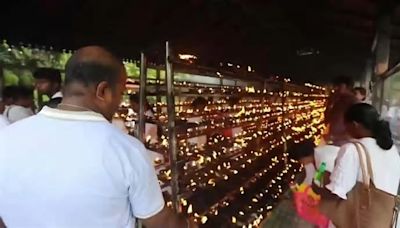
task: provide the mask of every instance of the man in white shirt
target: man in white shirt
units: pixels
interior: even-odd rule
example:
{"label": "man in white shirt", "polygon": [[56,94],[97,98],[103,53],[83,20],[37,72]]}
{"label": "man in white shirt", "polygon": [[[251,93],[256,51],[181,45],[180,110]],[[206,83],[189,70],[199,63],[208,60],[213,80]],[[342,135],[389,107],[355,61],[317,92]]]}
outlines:
{"label": "man in white shirt", "polygon": [[62,99],[61,86],[62,83],[61,74],[59,70],[50,68],[40,68],[35,71],[34,75],[35,81],[35,86],[39,93],[47,95],[50,99],[45,105],[54,108],[56,108],[59,103],[61,103]]}
{"label": "man in white shirt", "polygon": [[[6,128],[0,132],[0,216],[7,227],[55,227],[59,228],[108,227],[133,227],[136,218],[141,219],[147,228],[180,228],[193,227],[185,219],[180,219],[166,208],[154,169],[143,145],[137,140],[125,134],[113,126],[110,121],[120,102],[124,89],[126,78],[126,73],[121,62],[103,48],[91,46],[81,49],[74,53],[66,65],[66,76],[63,101],[57,109],[46,107],[35,116],[19,122]],[[24,142],[19,141],[24,137]]]}

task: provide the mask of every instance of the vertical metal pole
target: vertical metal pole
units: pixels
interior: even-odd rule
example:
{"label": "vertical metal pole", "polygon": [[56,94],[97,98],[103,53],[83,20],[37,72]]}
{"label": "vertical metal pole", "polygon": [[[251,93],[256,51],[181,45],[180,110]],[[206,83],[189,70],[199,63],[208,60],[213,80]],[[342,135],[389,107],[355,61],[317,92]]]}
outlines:
{"label": "vertical metal pole", "polygon": [[385,13],[379,17],[378,22],[377,33],[376,54],[375,77],[376,85],[374,89],[374,105],[380,112],[382,107],[384,99],[384,81],[381,77],[383,73],[387,71],[389,66],[390,48],[391,24],[390,13]]}
{"label": "vertical metal pole", "polygon": [[178,194],[179,190],[178,182],[179,178],[179,175],[177,163],[177,140],[175,126],[175,103],[174,84],[174,80],[172,58],[170,46],[169,42],[166,42],[166,59],[165,57],[166,65],[166,74],[167,96],[167,101],[168,123],[169,150],[170,165],[171,169],[171,176],[172,202],[173,208],[175,212],[179,212],[180,207],[179,206]]}
{"label": "vertical metal pole", "polygon": [[[161,103],[160,86],[161,81],[160,74],[160,69],[157,65],[156,72],[156,103],[159,104]],[[162,109],[161,106],[157,106],[157,113],[161,113]]]}
{"label": "vertical metal pole", "polygon": [[140,79],[139,96],[140,100],[139,101],[139,117],[138,136],[139,140],[141,140],[144,144],[145,142],[145,125],[146,119],[145,115],[146,97],[146,93],[147,73],[146,58],[144,53],[142,51],[141,55],[140,70]]}
{"label": "vertical metal pole", "polygon": [[284,145],[283,143],[284,148],[283,149],[284,153],[284,157],[285,165],[287,165],[288,161],[288,156],[286,156],[287,150],[286,132],[285,122],[286,118],[285,112],[286,100],[286,89],[290,87],[286,86],[286,81],[282,82],[282,94],[283,94],[281,102],[282,102],[282,135],[284,139]]}
{"label": "vertical metal pole", "polygon": [[367,92],[367,96],[372,99],[371,95],[370,97],[372,91],[370,89],[370,83],[372,79],[373,75],[373,61],[372,57],[368,57],[366,61],[365,69],[364,73],[364,77],[361,86],[365,88],[366,88]]}
{"label": "vertical metal pole", "polygon": [[[146,93],[147,73],[147,61],[144,53],[142,51],[141,56],[140,68],[140,72],[139,99],[139,118],[138,123],[139,121],[138,130],[138,136],[137,136],[142,143],[145,143],[145,125],[146,119],[145,115]],[[136,222],[136,228],[141,228],[143,227],[141,221],[137,219]]]}

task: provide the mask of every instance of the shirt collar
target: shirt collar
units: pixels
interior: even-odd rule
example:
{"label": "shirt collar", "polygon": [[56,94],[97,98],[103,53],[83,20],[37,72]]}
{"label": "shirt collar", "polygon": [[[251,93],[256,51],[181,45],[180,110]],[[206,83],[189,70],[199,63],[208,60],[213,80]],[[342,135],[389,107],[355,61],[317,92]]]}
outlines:
{"label": "shirt collar", "polygon": [[62,98],[63,96],[61,91],[59,91],[54,94],[53,95],[51,98],[51,99],[58,98]]}
{"label": "shirt collar", "polygon": [[59,119],[67,120],[84,121],[97,121],[101,122],[103,121],[108,122],[108,120],[102,115],[98,113],[91,111],[70,111],[58,109],[51,108],[47,106],[44,106],[40,112],[37,114],[52,118]]}

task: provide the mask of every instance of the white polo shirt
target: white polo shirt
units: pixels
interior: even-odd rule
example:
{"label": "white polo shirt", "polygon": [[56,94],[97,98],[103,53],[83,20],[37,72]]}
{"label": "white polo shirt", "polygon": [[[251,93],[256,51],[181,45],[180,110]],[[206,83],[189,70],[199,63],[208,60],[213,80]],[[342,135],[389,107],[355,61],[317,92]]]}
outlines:
{"label": "white polo shirt", "polygon": [[61,228],[134,227],[134,217],[143,218],[148,218],[160,212],[164,206],[164,202],[158,181],[152,164],[143,145],[137,140],[125,134],[113,126],[102,115],[92,112],[79,112],[65,111],[44,107],[38,115],[22,120],[0,131],[0,216],[8,227],[22,227]]}

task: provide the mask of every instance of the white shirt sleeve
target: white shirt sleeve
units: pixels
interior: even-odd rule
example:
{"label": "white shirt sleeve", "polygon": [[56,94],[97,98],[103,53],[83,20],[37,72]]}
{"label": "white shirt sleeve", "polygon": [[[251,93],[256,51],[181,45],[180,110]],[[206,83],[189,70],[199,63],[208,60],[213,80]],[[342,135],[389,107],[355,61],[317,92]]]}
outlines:
{"label": "white shirt sleeve", "polygon": [[133,176],[133,182],[129,190],[129,195],[132,211],[134,216],[141,219],[146,219],[151,217],[157,214],[163,209],[165,204],[161,190],[155,171],[154,167],[150,159],[144,146],[141,146],[139,149],[142,156],[139,158],[143,159],[140,166],[135,168],[135,173]]}
{"label": "white shirt sleeve", "polygon": [[342,146],[338,154],[335,167],[330,177],[330,183],[325,187],[328,189],[334,194],[338,196],[343,199],[347,199],[347,193],[351,191],[357,182],[358,174],[360,167],[359,163],[359,159],[356,148],[353,144],[347,144]]}
{"label": "white shirt sleeve", "polygon": [[31,111],[30,109],[20,106],[13,106],[8,110],[8,114],[7,115],[10,122],[13,123],[15,122],[31,116],[33,115],[32,109]]}

